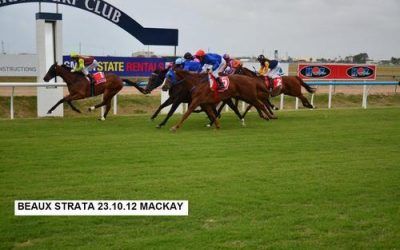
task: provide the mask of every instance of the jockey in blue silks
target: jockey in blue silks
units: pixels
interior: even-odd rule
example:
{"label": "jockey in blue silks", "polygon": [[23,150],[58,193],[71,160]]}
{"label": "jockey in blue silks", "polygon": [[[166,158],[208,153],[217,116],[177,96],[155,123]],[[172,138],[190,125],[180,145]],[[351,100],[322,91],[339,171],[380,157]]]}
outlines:
{"label": "jockey in blue silks", "polygon": [[[206,53],[202,50],[198,50],[195,54],[195,57],[199,59],[202,66],[207,65],[211,65],[212,67],[212,76],[216,79],[218,86],[219,89],[222,89],[224,87],[222,82],[219,79],[219,73],[221,73],[225,70],[226,62],[220,55],[212,53]],[[205,71],[204,67],[202,71]]]}
{"label": "jockey in blue silks", "polygon": [[198,73],[202,70],[202,66],[200,62],[193,60],[186,60],[183,58],[177,58],[175,62],[175,68],[180,68],[186,71],[195,72],[193,73]]}

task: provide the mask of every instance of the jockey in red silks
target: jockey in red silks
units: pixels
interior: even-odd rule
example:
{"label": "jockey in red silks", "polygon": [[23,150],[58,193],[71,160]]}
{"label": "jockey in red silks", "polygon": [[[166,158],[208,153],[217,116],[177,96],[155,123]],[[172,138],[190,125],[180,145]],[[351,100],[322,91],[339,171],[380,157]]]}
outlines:
{"label": "jockey in red silks", "polygon": [[224,88],[224,84],[220,81],[219,76],[220,73],[222,73],[225,67],[226,63],[225,61],[220,55],[212,53],[206,53],[202,50],[201,49],[196,52],[194,56],[199,60],[203,68],[202,72],[206,72],[209,68],[207,67],[211,67],[211,73],[210,75],[215,78],[218,86],[218,89],[222,89]]}
{"label": "jockey in red silks", "polygon": [[240,60],[231,58],[229,55],[230,54],[224,54],[223,57],[226,63],[226,65],[223,72],[229,75],[234,73],[238,68],[242,66],[242,62]]}
{"label": "jockey in red silks", "polygon": [[[265,77],[266,81],[269,85],[273,96],[277,95],[281,91],[282,87],[282,79],[283,71],[278,61],[276,60],[271,60],[267,59],[264,55],[260,55],[257,59],[260,63],[260,65],[259,74]],[[270,82],[268,78],[272,79],[273,84],[269,84]]]}

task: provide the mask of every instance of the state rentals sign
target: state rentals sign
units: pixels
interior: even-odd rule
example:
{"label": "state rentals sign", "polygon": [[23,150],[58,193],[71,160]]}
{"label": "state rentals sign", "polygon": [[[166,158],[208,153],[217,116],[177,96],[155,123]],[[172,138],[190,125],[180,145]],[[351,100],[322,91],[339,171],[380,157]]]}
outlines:
{"label": "state rentals sign", "polygon": [[376,65],[345,64],[298,64],[298,76],[303,79],[324,80],[376,80]]}
{"label": "state rentals sign", "polygon": [[[95,56],[95,58],[99,64],[97,71],[100,71],[108,73],[113,73],[120,76],[129,77],[149,77],[154,70],[159,69],[165,69],[165,60],[162,58],[150,58],[128,57],[107,57]],[[75,67],[75,62],[71,61],[70,56],[64,56],[63,58],[64,64],[71,67]]]}
{"label": "state rentals sign", "polygon": [[0,0],[0,7],[22,3],[40,2],[61,4],[82,9],[102,17],[122,28],[136,38],[145,45],[159,45],[178,46],[178,29],[147,28],[145,28],[123,12],[107,2],[100,0]]}

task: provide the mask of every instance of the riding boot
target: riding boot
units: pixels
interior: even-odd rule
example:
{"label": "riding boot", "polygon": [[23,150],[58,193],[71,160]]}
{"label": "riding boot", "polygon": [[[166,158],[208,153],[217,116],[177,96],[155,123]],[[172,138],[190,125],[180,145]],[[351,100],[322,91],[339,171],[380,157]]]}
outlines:
{"label": "riding boot", "polygon": [[90,74],[88,74],[87,77],[89,78],[90,82],[90,90],[91,96],[94,96],[95,94],[95,81],[92,75]]}
{"label": "riding boot", "polygon": [[221,77],[218,77],[216,78],[217,84],[218,87],[217,87],[220,91],[220,89],[224,89],[225,86],[224,85],[220,78]]}

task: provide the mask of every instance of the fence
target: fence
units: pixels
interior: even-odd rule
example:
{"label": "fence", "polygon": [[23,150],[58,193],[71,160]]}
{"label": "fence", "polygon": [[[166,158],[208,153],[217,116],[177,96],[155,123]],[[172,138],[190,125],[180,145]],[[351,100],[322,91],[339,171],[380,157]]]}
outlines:
{"label": "fence", "polygon": [[[341,85],[344,86],[353,86],[351,85],[359,86],[363,86],[363,93],[362,104],[361,106],[365,109],[367,108],[368,86],[385,85],[390,85],[395,86],[395,92],[400,82],[388,81],[372,81],[356,82],[340,81],[336,82],[330,81],[328,82],[308,82],[306,83],[312,86],[329,86],[328,101],[328,106],[329,110],[332,106],[333,87]],[[0,87],[11,87],[12,89],[10,100],[10,119],[14,119],[14,93],[16,87],[66,87],[66,83],[0,83]],[[113,113],[117,115],[117,94],[113,99]],[[280,109],[283,109],[284,105],[284,96],[282,93],[280,101]],[[314,96],[316,94],[312,94],[311,99],[311,103],[313,106]],[[298,97],[296,99],[295,109],[298,109]],[[245,106],[243,102],[242,108],[243,110]],[[103,114],[103,107],[101,111]]]}
{"label": "fence", "polygon": [[[387,85],[395,86],[395,92],[397,91],[397,87],[400,83],[399,82],[391,81],[365,81],[361,82],[349,81],[323,81],[325,82],[319,81],[320,82],[314,81],[308,81],[307,84],[311,86],[329,86],[328,99],[328,109],[332,108],[332,102],[333,90],[334,86],[362,86],[363,88],[363,95],[361,107],[362,106],[365,110],[367,107],[368,91],[370,86],[380,86],[378,85],[389,86]],[[283,93],[280,97],[280,109],[283,109],[284,105],[284,97]],[[297,99],[296,97],[295,108],[296,109],[298,109],[299,103],[298,97]],[[315,94],[312,94],[311,99],[311,104],[314,105],[314,98]]]}

